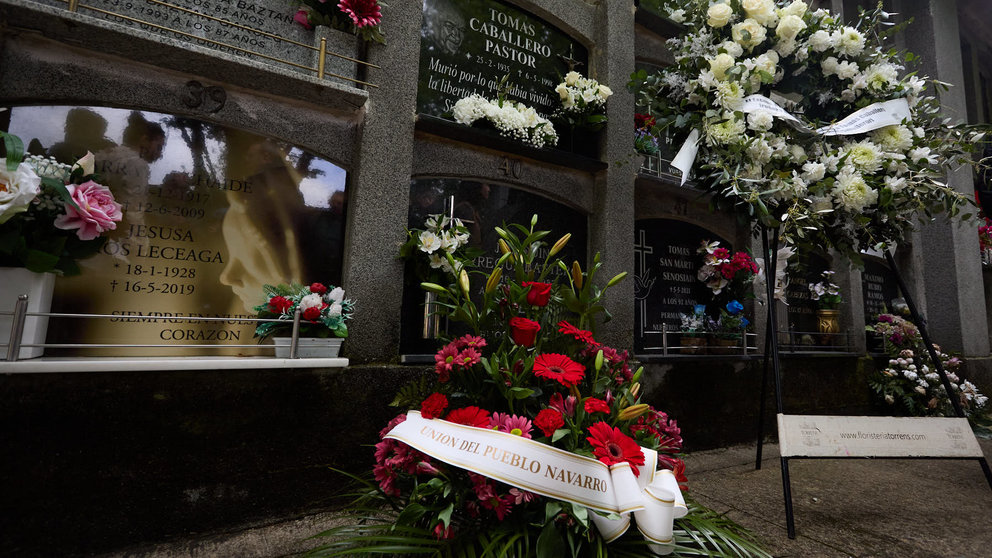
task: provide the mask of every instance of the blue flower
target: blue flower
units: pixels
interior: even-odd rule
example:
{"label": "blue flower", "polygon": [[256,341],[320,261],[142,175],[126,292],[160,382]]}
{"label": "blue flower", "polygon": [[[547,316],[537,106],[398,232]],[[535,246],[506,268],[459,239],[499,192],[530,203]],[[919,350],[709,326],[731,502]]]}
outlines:
{"label": "blue flower", "polygon": [[742,311],[743,311],[743,305],[739,302],[736,299],[726,304],[726,310],[732,315],[736,315]]}
{"label": "blue flower", "polygon": [[743,329],[747,327],[750,323],[748,319],[742,317],[741,320],[741,328]]}
{"label": "blue flower", "polygon": [[705,305],[701,304],[698,304],[694,306],[694,314],[698,314],[697,315],[706,313],[705,312]]}

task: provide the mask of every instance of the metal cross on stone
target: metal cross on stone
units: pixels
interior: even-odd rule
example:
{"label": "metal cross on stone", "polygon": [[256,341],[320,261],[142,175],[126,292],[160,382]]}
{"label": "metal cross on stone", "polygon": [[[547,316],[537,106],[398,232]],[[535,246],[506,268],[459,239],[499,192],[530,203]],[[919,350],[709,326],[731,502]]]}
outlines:
{"label": "metal cross on stone", "polygon": [[646,236],[644,230],[640,230],[637,241],[634,245],[634,251],[639,267],[635,265],[635,297],[638,301],[640,312],[640,324],[642,333],[646,328],[646,300],[653,285],[653,280],[648,282],[648,271],[647,256],[651,255],[654,251],[653,247],[646,243]]}

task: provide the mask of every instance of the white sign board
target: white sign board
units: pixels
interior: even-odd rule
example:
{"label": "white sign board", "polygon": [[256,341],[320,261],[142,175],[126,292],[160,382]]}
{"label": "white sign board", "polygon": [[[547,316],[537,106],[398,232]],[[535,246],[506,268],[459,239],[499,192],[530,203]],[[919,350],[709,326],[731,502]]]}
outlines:
{"label": "white sign board", "polygon": [[877,417],[786,415],[777,415],[781,457],[896,457],[981,458],[983,453],[966,418]]}

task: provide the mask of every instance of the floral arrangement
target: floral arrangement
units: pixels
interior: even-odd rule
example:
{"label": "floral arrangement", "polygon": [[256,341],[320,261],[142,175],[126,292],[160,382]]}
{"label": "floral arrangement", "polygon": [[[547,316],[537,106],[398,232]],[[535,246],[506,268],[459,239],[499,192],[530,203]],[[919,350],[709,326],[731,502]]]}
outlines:
{"label": "floral arrangement", "polygon": [[980,244],[980,249],[984,251],[992,249],[992,225],[983,225],[978,228],[978,232]]}
{"label": "floral arrangement", "polygon": [[842,297],[839,286],[832,281],[835,272],[831,270],[826,270],[821,273],[821,279],[816,283],[808,285],[810,292],[810,298],[817,302],[818,307],[822,309],[837,309],[842,301]]}
{"label": "floral arrangement", "polygon": [[[693,554],[766,555],[723,518],[690,503],[665,547],[620,528],[620,515],[601,513],[546,485],[526,486],[516,471],[526,471],[551,483],[599,486],[600,481],[571,479],[573,472],[550,467],[548,452],[572,463],[626,470],[632,482],[667,482],[671,498],[679,499],[687,481],[681,459],[682,434],[674,418],[642,401],[641,368],[634,371],[628,353],[597,341],[592,318],[604,311],[600,301],[605,291],[625,278],[626,272],[615,276],[600,289],[595,279],[601,264],[597,256],[586,271],[575,261],[570,266],[556,257],[571,238],[567,233],[549,247],[543,240],[549,232],[536,230],[536,214],[529,227],[516,224],[497,228],[501,258],[490,272],[476,267],[473,260],[460,261],[460,271],[445,285],[424,282],[423,288],[438,295],[449,319],[462,323],[469,332],[448,342],[435,356],[434,371],[402,388],[392,403],[404,411],[386,425],[375,448],[374,482],[360,490],[353,508],[354,521],[321,534],[330,540],[310,555],[318,556],[365,554],[469,556],[629,556],[650,554],[649,545],[668,550],[692,549]],[[506,474],[486,474],[481,468],[508,466]]]}
{"label": "floral arrangement", "polygon": [[720,315],[715,325],[714,330],[715,334],[718,338],[731,339],[740,339],[741,335],[746,332],[750,322],[744,315],[744,307],[738,300],[732,300],[720,309]]}
{"label": "floral arrangement", "polygon": [[[414,257],[417,262],[423,259],[415,256],[426,256],[430,270],[440,270],[445,273],[456,274],[462,269],[461,259],[474,259],[478,251],[468,248],[469,232],[460,219],[456,218],[452,219],[444,215],[437,214],[428,216],[425,222],[425,229],[413,229],[407,231],[408,239],[401,247],[400,256],[406,258]],[[430,272],[422,272],[420,277],[427,277]]]}
{"label": "floral arrangement", "polygon": [[786,242],[834,247],[858,263],[860,249],[901,239],[919,215],[923,219],[943,210],[954,216],[970,201],[944,184],[944,173],[952,164],[973,164],[967,155],[976,149],[986,127],[954,125],[940,115],[940,102],[932,93],[946,85],[904,70],[914,56],[884,46],[889,15],[880,8],[862,15],[854,27],[824,9],[812,10],[801,0],[786,3],[769,0],[714,2],[696,0],[681,4],[687,33],[668,41],[676,63],[654,75],[636,71],[630,83],[637,105],[657,118],[658,127],[683,144],[684,179],[692,168],[701,186],[716,194],[718,201],[744,208],[764,226],[779,228]]}
{"label": "floral arrangement", "polygon": [[79,274],[77,261],[96,253],[106,241],[103,233],[114,230],[124,216],[110,189],[96,182],[93,153],[88,153],[71,165],[59,163],[52,158],[37,156],[24,157],[23,142],[16,136],[1,132],[7,156],[0,159],[0,266],[23,267],[35,272],[53,272],[66,275]]}
{"label": "floral arrangement", "polygon": [[509,100],[501,93],[497,99],[489,100],[476,94],[458,100],[453,107],[453,116],[456,122],[467,125],[471,125],[480,119],[487,122],[497,129],[502,136],[515,139],[538,148],[557,145],[558,137],[552,123],[531,107],[516,101]]}
{"label": "floral arrangement", "polygon": [[553,113],[553,118],[565,122],[574,128],[585,128],[595,130],[601,129],[607,121],[605,110],[605,103],[612,92],[610,88],[593,79],[587,78],[574,71],[570,71],[565,76],[563,81],[556,86],[555,90],[559,95],[562,106]]}
{"label": "floral arrangement", "polygon": [[659,153],[659,144],[658,140],[652,132],[655,122],[654,117],[638,113],[635,116],[635,150],[639,153],[653,155]]}
{"label": "floral arrangement", "polygon": [[379,26],[382,19],[381,6],[379,0],[311,0],[300,0],[301,6],[294,17],[295,22],[308,29],[312,29],[316,25],[324,25],[338,30],[356,34],[364,40],[384,44],[385,40]]}
{"label": "floral arrangement", "polygon": [[[897,316],[882,313],[877,319],[877,323],[867,327],[868,331],[874,331],[883,337],[885,348],[890,358],[886,366],[869,381],[870,388],[887,404],[895,407],[905,414],[915,416],[954,416],[954,411],[940,376],[936,371],[915,325]],[[938,345],[933,346],[942,364],[953,391],[966,415],[971,416],[986,406],[988,399],[970,382],[959,377],[958,372],[963,362],[960,358],[943,353]]]}
{"label": "floral arrangement", "polygon": [[679,314],[681,325],[681,331],[684,333],[703,333],[712,329],[714,325],[711,318],[706,315],[706,305],[695,305],[691,314]]}
{"label": "floral arrangement", "polygon": [[741,251],[731,253],[728,249],[721,247],[719,241],[704,240],[696,252],[700,254],[705,254],[702,267],[697,271],[697,278],[708,286],[715,296],[727,289],[733,296],[741,296],[745,288],[752,283],[755,276],[758,272],[758,266],[747,252]]}
{"label": "floral arrangement", "polygon": [[287,335],[291,334],[296,312],[300,311],[299,336],[325,338],[333,336],[343,338],[348,336],[346,320],[351,317],[354,307],[353,301],[344,298],[344,290],[339,287],[329,287],[319,283],[314,283],[308,286],[293,284],[267,285],[263,286],[267,301],[254,308],[259,319],[272,319],[281,321],[259,322],[254,335],[262,340],[278,334]]}

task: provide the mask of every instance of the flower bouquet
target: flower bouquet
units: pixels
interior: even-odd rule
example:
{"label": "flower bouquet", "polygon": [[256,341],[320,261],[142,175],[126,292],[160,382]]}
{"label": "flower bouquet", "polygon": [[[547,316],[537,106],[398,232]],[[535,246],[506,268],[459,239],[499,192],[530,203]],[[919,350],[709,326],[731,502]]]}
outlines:
{"label": "flower bouquet", "polygon": [[102,233],[113,230],[122,219],[121,208],[108,188],[95,181],[93,156],[90,152],[71,166],[38,156],[24,157],[23,144],[17,136],[1,132],[7,157],[0,159],[0,267],[25,268],[34,272],[52,272],[64,275],[74,275],[80,272],[77,261],[95,254],[107,240]]}
{"label": "flower bouquet", "polygon": [[[296,313],[300,313],[298,337],[310,339],[346,338],[348,334],[346,322],[353,312],[354,304],[351,300],[344,298],[344,290],[339,287],[329,287],[319,283],[314,283],[309,286],[293,283],[288,285],[282,284],[275,286],[267,284],[263,286],[266,298],[266,302],[254,308],[259,319],[274,320],[258,323],[254,334],[261,342],[273,336],[276,346],[277,356],[282,356],[289,345],[288,337],[291,336]],[[308,341],[307,345],[340,347],[340,341]],[[305,354],[301,356],[315,356]]]}
{"label": "flower bouquet", "polygon": [[709,287],[715,297],[725,291],[729,293],[731,297],[740,297],[744,295],[744,291],[753,283],[754,276],[758,271],[758,266],[747,252],[741,251],[731,253],[728,249],[721,247],[719,241],[704,240],[696,252],[704,255],[703,264],[697,273],[697,278]]}
{"label": "flower bouquet", "polygon": [[641,369],[633,370],[628,354],[597,342],[592,317],[603,312],[601,295],[627,275],[622,273],[598,287],[599,258],[586,270],[555,257],[571,238],[566,234],[550,247],[542,241],[549,232],[536,230],[536,215],[529,227],[514,225],[497,228],[502,255],[492,271],[479,270],[472,261],[461,261],[461,270],[445,285],[426,283],[422,287],[437,294],[450,319],[464,323],[471,332],[452,340],[436,354],[433,372],[401,389],[392,404],[404,410],[384,427],[375,449],[374,481],[363,485],[352,507],[352,521],[322,534],[329,542],[311,552],[314,557],[370,554],[454,556],[638,556],[690,549],[696,555],[765,555],[725,519],[685,501],[682,494],[687,482],[679,454],[682,434],[673,418],[642,401]]}
{"label": "flower bouquet", "polygon": [[557,85],[555,92],[559,94],[561,105],[553,114],[554,119],[567,123],[570,128],[583,128],[591,130],[600,130],[606,124],[605,103],[612,92],[610,88],[593,79],[587,78],[574,71],[570,71],[565,76],[562,82]]}
{"label": "flower bouquet", "polygon": [[979,226],[978,231],[982,261],[984,266],[992,265],[992,225]]}
{"label": "flower bouquet", "polygon": [[732,300],[719,310],[720,314],[713,328],[714,341],[718,348],[711,347],[709,351],[719,354],[736,354],[742,346],[744,336],[751,322],[744,316],[744,306],[737,300]]}
{"label": "flower bouquet", "polygon": [[357,35],[366,41],[373,41],[384,45],[385,39],[379,27],[382,17],[380,4],[378,0],[300,0],[301,7],[294,16],[294,21],[310,30],[316,25],[324,25],[342,31]]}
{"label": "flower bouquet", "polygon": [[970,200],[945,184],[944,171],[957,164],[973,164],[969,157],[988,128],[952,124],[940,114],[940,102],[932,93],[948,86],[904,69],[913,56],[885,46],[888,14],[880,8],[862,15],[853,27],[825,9],[810,10],[804,1],[745,0],[729,2],[685,2],[683,18],[688,32],[668,41],[676,63],[655,74],[634,73],[630,85],[640,108],[656,116],[659,128],[678,141],[685,140],[678,163],[685,178],[692,169],[702,187],[716,194],[719,202],[743,208],[763,226],[780,229],[783,240],[820,247],[833,246],[857,263],[861,249],[902,239],[917,217],[926,218],[944,210],[954,217]]}
{"label": "flower bouquet", "polygon": [[[882,335],[889,358],[886,366],[869,380],[870,387],[885,403],[910,416],[954,416],[954,411],[946,390],[915,325],[897,316],[889,314],[880,314],[875,325],[868,325],[867,330]],[[935,352],[940,359],[955,396],[960,402],[962,409],[969,418],[985,408],[989,400],[972,383],[959,377],[958,372],[963,362],[960,358],[943,353],[939,346],[934,345]]]}
{"label": "flower bouquet", "polygon": [[821,273],[821,280],[807,286],[810,291],[810,298],[817,303],[818,308],[825,310],[836,310],[842,301],[842,297],[839,286],[832,281],[835,272],[830,270],[826,270]]}
{"label": "flower bouquet", "polygon": [[695,354],[702,351],[701,347],[706,345],[706,336],[707,332],[711,331],[715,325],[713,321],[706,313],[706,305],[699,304],[694,306],[692,314],[679,314],[681,324],[680,347],[680,352],[686,354]]}
{"label": "flower bouquet", "polygon": [[653,134],[652,129],[655,124],[655,120],[652,116],[639,113],[635,115],[635,137],[634,142],[636,152],[648,155],[657,155],[659,152],[659,145],[658,140]]}
{"label": "flower bouquet", "polygon": [[497,98],[490,100],[476,94],[458,100],[453,107],[453,116],[456,122],[470,126],[480,120],[494,127],[502,136],[518,140],[537,148],[558,145],[558,136],[552,123],[532,108],[520,102],[507,99],[502,92],[503,85],[501,85],[501,91]]}

